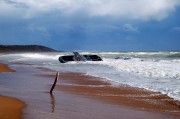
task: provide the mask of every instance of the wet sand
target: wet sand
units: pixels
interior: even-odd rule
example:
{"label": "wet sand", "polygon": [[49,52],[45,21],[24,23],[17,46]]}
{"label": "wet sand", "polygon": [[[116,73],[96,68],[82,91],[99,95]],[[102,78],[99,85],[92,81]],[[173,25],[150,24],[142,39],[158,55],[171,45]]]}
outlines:
{"label": "wet sand", "polygon": [[88,76],[84,74],[75,73],[71,72],[67,73],[68,72],[61,72],[60,78],[60,82],[57,86],[57,89],[60,90],[66,91],[72,93],[86,96],[90,98],[96,99],[109,103],[116,105],[124,106],[136,109],[147,110],[154,112],[160,112],[169,114],[178,115],[180,118],[180,101],[176,101],[166,95],[159,93],[154,92],[139,88],[135,88],[125,85],[115,85],[117,86],[112,85],[112,83],[105,81],[102,79],[90,76]]}
{"label": "wet sand", "polygon": [[[25,103],[24,103],[21,101],[17,99],[8,97],[0,96],[0,119],[21,119],[22,117],[22,109],[26,107]],[[4,64],[0,64],[0,73],[3,72],[14,72],[16,71],[11,69],[7,66],[9,65]]]}
{"label": "wet sand", "polygon": [[102,79],[78,73],[70,72],[66,72],[60,71],[60,76],[52,96],[49,92],[55,77],[56,72],[48,69],[42,68],[35,68],[29,65],[21,64],[13,64],[16,70],[15,73],[8,74],[4,74],[0,76],[4,80],[0,80],[0,90],[3,95],[5,94],[9,96],[17,98],[24,101],[27,105],[26,109],[23,110],[23,119],[48,119],[52,118],[63,119],[78,119],[82,118],[91,119],[111,119],[109,118],[117,119],[121,118],[122,119],[180,119],[180,113],[179,102],[172,99],[165,95],[160,94],[137,88],[134,88],[124,85],[113,86],[112,84]]}
{"label": "wet sand", "polygon": [[26,105],[21,101],[17,99],[8,97],[0,96],[0,119],[21,119],[22,117],[22,109],[25,108]]}

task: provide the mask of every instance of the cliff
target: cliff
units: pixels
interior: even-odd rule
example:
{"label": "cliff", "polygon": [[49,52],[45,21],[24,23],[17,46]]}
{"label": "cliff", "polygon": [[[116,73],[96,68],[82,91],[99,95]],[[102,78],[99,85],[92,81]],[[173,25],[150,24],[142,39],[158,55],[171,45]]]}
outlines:
{"label": "cliff", "polygon": [[0,45],[0,52],[52,52],[56,51],[56,50],[43,46],[37,45]]}

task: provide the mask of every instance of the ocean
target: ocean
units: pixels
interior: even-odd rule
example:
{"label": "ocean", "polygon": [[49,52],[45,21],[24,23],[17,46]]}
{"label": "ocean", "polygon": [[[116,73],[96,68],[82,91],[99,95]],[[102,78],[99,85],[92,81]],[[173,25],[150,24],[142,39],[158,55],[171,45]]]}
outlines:
{"label": "ocean", "polygon": [[176,100],[180,100],[180,52],[80,52],[80,54],[96,54],[102,57],[103,61],[96,61],[76,62],[60,63],[58,60],[59,56],[68,55],[72,55],[72,52],[52,52],[40,53],[19,53],[5,54],[7,53],[0,54],[0,61],[4,61],[11,64],[10,66],[12,69],[16,69],[17,63],[22,63],[29,64],[34,67],[43,67],[58,71],[63,71],[76,72],[85,73],[85,74],[102,78],[102,80],[107,81],[111,83],[115,86],[124,84],[129,86],[143,88],[149,90],[166,94],[170,97]]}

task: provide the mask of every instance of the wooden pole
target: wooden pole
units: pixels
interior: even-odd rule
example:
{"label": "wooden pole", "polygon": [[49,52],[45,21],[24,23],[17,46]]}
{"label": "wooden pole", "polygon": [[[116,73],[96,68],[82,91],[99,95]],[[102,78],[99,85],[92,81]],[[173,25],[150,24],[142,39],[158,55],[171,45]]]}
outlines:
{"label": "wooden pole", "polygon": [[52,104],[51,111],[53,113],[54,113],[55,107],[55,99],[53,93],[50,93],[51,101],[51,106]]}
{"label": "wooden pole", "polygon": [[56,75],[56,77],[50,91],[51,95],[56,84],[59,77],[59,72],[57,72]]}

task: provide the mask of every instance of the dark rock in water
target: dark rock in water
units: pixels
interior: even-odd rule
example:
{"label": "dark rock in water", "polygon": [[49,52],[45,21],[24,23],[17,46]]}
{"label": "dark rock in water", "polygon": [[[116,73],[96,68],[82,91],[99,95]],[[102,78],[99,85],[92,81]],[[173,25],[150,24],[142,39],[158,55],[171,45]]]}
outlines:
{"label": "dark rock in water", "polygon": [[125,57],[124,60],[128,60],[133,58],[127,57]]}
{"label": "dark rock in water", "polygon": [[117,57],[115,59],[129,60],[133,58],[128,57]]}
{"label": "dark rock in water", "polygon": [[0,45],[0,52],[55,52],[56,50],[43,46],[37,45]]}
{"label": "dark rock in water", "polygon": [[114,59],[123,59],[123,57],[117,57]]}

